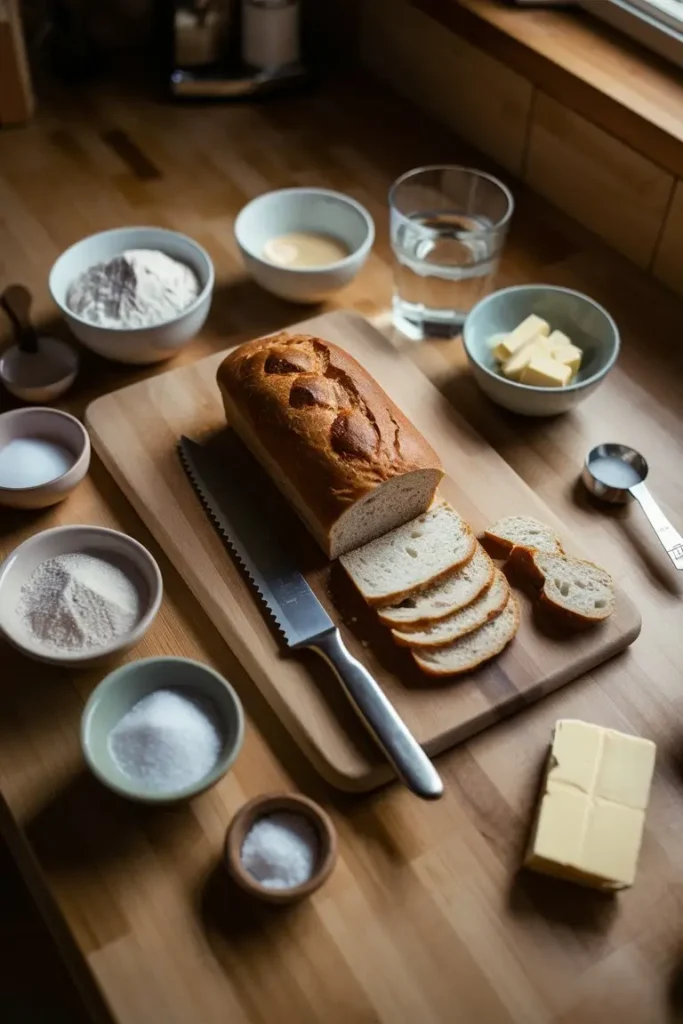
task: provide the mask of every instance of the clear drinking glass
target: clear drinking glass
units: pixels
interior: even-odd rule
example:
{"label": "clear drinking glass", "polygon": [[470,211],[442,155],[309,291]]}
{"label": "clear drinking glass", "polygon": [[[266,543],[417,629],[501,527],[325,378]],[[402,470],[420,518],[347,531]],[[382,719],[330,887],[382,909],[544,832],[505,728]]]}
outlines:
{"label": "clear drinking glass", "polygon": [[512,195],[506,186],[489,174],[459,166],[431,166],[408,171],[394,183],[389,192],[391,242],[394,258],[394,283],[393,316],[395,326],[413,340],[457,335],[470,309],[491,290],[514,206]]}

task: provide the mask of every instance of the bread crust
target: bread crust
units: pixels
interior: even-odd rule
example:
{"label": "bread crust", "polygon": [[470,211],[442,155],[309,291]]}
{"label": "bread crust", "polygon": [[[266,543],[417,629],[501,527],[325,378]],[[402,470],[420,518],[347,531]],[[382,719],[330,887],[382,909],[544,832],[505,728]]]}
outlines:
{"label": "bread crust", "polygon": [[363,367],[341,348],[314,336],[283,332],[244,344],[230,353],[218,368],[217,381],[225,404],[227,419],[293,503],[323,547],[330,553],[330,531],[342,514],[391,478],[418,470],[433,470],[434,480],[433,496],[444,471],[434,450]]}

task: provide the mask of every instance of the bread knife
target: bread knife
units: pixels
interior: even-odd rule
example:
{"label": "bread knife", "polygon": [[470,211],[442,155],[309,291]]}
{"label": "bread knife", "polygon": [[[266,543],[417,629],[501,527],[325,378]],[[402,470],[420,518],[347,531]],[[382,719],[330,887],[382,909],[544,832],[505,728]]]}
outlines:
{"label": "bread knife", "polygon": [[225,465],[203,446],[182,435],[179,444],[179,453],[186,472],[199,497],[258,596],[267,609],[290,649],[309,648],[322,657],[334,671],[356,711],[404,784],[422,799],[437,799],[443,794],[443,783],[433,764],[411,733],[370,673],[348,652],[338,629],[298,569],[292,555],[274,536],[267,520],[244,489],[228,485]]}

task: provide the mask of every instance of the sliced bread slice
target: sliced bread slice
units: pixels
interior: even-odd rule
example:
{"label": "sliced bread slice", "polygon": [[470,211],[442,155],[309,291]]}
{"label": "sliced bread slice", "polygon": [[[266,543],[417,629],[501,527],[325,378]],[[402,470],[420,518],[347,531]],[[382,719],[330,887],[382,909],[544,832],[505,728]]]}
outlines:
{"label": "sliced bread slice", "polygon": [[515,516],[509,516],[498,520],[485,531],[485,536],[507,552],[512,552],[514,548],[543,551],[560,554],[564,551],[559,538],[551,527],[531,517]]}
{"label": "sliced bread slice", "polygon": [[417,648],[435,648],[447,646],[459,638],[477,629],[499,614],[507,603],[510,593],[510,588],[506,578],[500,570],[496,568],[492,584],[476,600],[452,615],[426,625],[420,630],[412,632],[391,631],[396,644]]}
{"label": "sliced bread slice", "polygon": [[583,626],[604,620],[613,613],[615,601],[614,583],[609,573],[593,563],[565,555],[536,552],[531,556],[535,572],[542,581],[541,601],[576,626]]}
{"label": "sliced bread slice", "polygon": [[399,601],[406,595],[430,585],[468,561],[476,550],[476,539],[471,529],[454,509],[445,502],[439,502],[422,515],[359,548],[340,556],[340,562],[366,601],[371,605]]}
{"label": "sliced bread slice", "polygon": [[426,624],[449,616],[468,605],[479,597],[492,582],[495,569],[494,562],[478,543],[472,558],[465,565],[435,584],[415,594],[410,594],[397,603],[389,604],[378,609],[378,617],[383,624],[405,631],[424,628]]}
{"label": "sliced bread slice", "polygon": [[430,676],[445,676],[458,675],[472,670],[499,654],[517,633],[519,622],[519,609],[514,596],[510,594],[506,606],[498,616],[476,630],[463,636],[448,646],[437,648],[418,648],[411,651],[414,659],[421,670]]}

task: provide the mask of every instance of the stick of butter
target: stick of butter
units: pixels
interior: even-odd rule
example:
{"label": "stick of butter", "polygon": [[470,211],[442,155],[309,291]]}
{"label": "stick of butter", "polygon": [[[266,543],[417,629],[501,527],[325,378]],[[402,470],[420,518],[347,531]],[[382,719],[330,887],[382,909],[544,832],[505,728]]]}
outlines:
{"label": "stick of butter", "polygon": [[572,375],[571,368],[556,360],[553,356],[541,354],[533,357],[521,374],[520,381],[524,384],[543,387],[565,387],[569,382]]}
{"label": "stick of butter", "polygon": [[551,352],[548,343],[549,339],[542,335],[536,335],[502,364],[502,372],[505,377],[514,380],[519,381],[522,373],[536,355],[549,356]]}
{"label": "stick of butter", "polygon": [[556,347],[552,352],[552,355],[555,360],[565,365],[570,367],[573,375],[577,373],[581,365],[582,355],[582,350],[570,343],[569,344]]}
{"label": "stick of butter", "polygon": [[635,878],[654,765],[656,746],[651,741],[576,720],[566,719],[557,722],[550,752],[543,794],[524,865],[537,871],[605,890],[613,890],[631,886]]}
{"label": "stick of butter", "polygon": [[503,362],[511,357],[519,349],[538,334],[548,336],[550,332],[550,324],[535,314],[531,314],[510,333],[503,338],[495,348],[493,353],[498,362]]}

